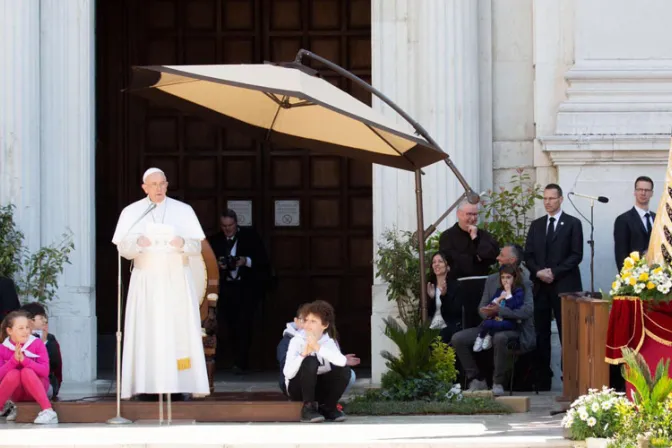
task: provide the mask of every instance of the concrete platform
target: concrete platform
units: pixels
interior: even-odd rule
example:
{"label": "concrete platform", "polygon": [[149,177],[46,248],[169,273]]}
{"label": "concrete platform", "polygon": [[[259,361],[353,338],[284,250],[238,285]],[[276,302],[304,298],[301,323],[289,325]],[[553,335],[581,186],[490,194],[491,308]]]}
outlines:
{"label": "concrete platform", "polygon": [[559,418],[537,416],[520,419],[531,414],[516,414],[507,416],[424,416],[402,417],[352,417],[346,423],[297,424],[197,424],[181,426],[133,425],[121,427],[111,427],[103,425],[72,425],[66,424],[49,427],[40,427],[28,424],[12,424],[0,425],[0,447],[39,446],[44,448],[59,447],[91,447],[98,446],[131,448],[188,447],[299,447],[303,448],[337,446],[362,447],[484,447],[572,447],[572,443],[562,438]]}

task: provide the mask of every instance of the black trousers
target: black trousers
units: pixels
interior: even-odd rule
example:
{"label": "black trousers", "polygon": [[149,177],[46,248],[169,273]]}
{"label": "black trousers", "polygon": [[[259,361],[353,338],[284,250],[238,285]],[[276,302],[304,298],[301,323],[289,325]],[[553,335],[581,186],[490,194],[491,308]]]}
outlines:
{"label": "black trousers", "polygon": [[331,370],[325,374],[318,375],[319,362],[316,356],[307,356],[303,361],[299,370],[295,376],[289,381],[288,390],[288,395],[292,401],[313,402],[317,402],[328,410],[335,409],[349,382],[351,376],[350,367],[346,366],[342,367],[331,365]]}
{"label": "black trousers", "polygon": [[[255,316],[260,298],[258,288],[243,281],[227,281],[223,278],[220,287],[220,296],[217,309],[218,333],[218,347],[223,347],[222,340],[226,338],[230,342],[235,366],[246,371],[248,367],[249,355]],[[220,348],[217,353],[224,353]],[[224,334],[224,327],[228,329]]]}
{"label": "black trousers", "polygon": [[555,286],[543,284],[534,295],[534,321],[537,339],[537,355],[539,370],[540,380],[546,377],[550,378],[552,376],[551,363],[551,323],[553,315],[557,325],[559,338],[562,345],[562,321],[561,300],[557,293]]}

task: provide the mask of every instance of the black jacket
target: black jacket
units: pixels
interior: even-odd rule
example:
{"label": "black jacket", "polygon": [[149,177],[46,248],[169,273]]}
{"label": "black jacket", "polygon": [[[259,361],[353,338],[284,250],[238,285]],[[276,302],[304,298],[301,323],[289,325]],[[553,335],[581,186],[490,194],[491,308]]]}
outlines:
{"label": "black jacket", "polygon": [[[637,210],[634,207],[617,217],[614,223],[614,229],[613,233],[614,239],[615,259],[619,272],[622,268],[623,262],[633,250],[641,253],[645,252],[648,248],[650,237]],[[654,222],[656,214],[650,211],[652,227]]]}
{"label": "black jacket", "polygon": [[[238,267],[238,276],[241,281],[250,285],[256,285],[262,288],[266,286],[270,275],[270,269],[268,257],[262,240],[252,227],[239,227],[236,235],[237,241],[236,252],[236,256],[245,257],[249,257],[252,262],[251,267],[244,266]],[[227,245],[227,239],[223,231],[209,237],[208,240],[217,258],[228,256]],[[225,270],[220,270],[220,286],[226,281],[227,273]]]}
{"label": "black jacket", "polygon": [[18,297],[16,287],[12,279],[0,276],[0,321],[10,312],[18,310],[21,306]]}
{"label": "black jacket", "polygon": [[[440,313],[446,323],[455,323],[461,325],[462,319],[463,300],[460,285],[458,281],[454,279],[448,279],[445,293],[441,295],[441,306]],[[434,297],[427,296],[427,302],[428,320],[430,323],[436,311],[436,301]],[[435,287],[437,285],[433,282]]]}
{"label": "black jacket", "polygon": [[579,266],[583,257],[583,237],[581,221],[563,211],[556,225],[551,244],[551,251],[546,257],[546,233],[548,214],[531,222],[526,241],[525,250],[525,262],[530,272],[530,277],[534,284],[535,291],[543,284],[536,276],[537,272],[546,268],[550,268],[555,279],[551,284],[557,294],[568,292],[578,292],[582,290],[582,284]]}

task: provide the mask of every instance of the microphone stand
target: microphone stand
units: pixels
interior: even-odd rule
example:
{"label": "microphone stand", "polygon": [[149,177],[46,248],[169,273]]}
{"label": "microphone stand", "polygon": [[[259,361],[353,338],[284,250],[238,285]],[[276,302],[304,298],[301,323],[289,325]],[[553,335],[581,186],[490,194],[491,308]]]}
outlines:
{"label": "microphone stand", "polygon": [[594,229],[594,201],[592,198],[590,201],[590,238],[588,241],[591,251],[590,266],[591,288],[591,297],[595,299],[594,280],[594,258],[595,252]]}
{"label": "microphone stand", "polygon": [[[121,307],[122,297],[121,288],[122,284],[121,267],[121,255],[118,249],[117,266],[118,270],[117,287],[117,321],[116,344],[116,406],[117,412],[116,416],[107,420],[106,424],[117,425],[130,424],[132,421],[121,416],[120,381],[121,383],[121,344],[122,340],[121,323],[121,318],[122,312]],[[124,236],[126,238],[134,226],[156,207],[156,203],[151,203],[147,209],[131,226]]]}

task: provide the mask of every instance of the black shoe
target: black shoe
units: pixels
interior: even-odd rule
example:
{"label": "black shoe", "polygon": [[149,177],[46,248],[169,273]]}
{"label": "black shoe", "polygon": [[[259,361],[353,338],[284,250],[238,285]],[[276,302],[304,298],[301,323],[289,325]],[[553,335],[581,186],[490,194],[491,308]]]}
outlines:
{"label": "black shoe", "polygon": [[304,403],[301,413],[301,422],[308,423],[320,423],[324,421],[325,417],[321,414],[318,411],[316,403]]}
{"label": "black shoe", "polygon": [[344,412],[337,409],[328,410],[324,405],[320,405],[319,410],[320,414],[323,415],[326,420],[332,422],[344,422],[347,418]]}

